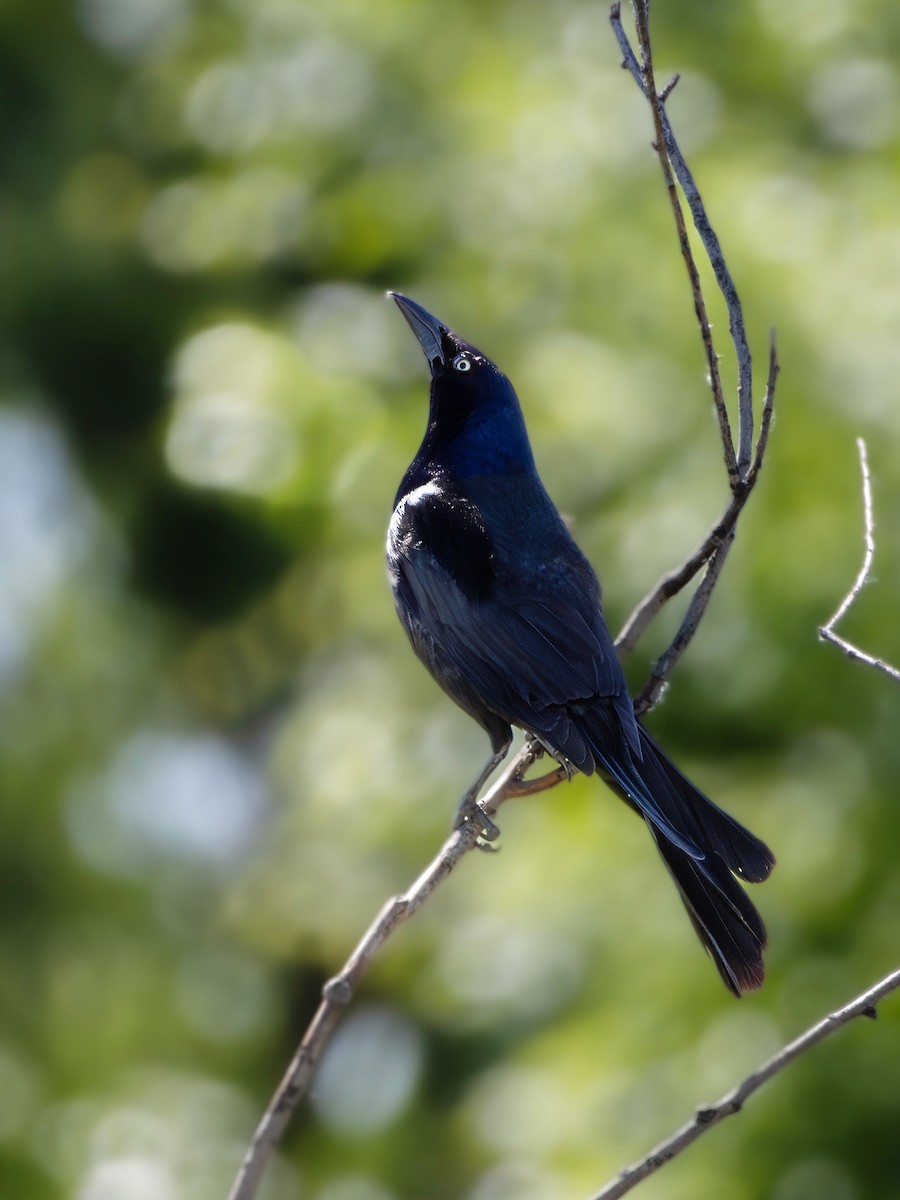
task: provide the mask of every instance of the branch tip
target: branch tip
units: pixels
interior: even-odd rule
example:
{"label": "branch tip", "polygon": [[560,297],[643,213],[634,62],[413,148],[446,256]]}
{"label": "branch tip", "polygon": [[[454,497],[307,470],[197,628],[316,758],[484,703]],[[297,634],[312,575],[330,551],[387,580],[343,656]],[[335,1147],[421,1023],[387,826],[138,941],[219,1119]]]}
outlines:
{"label": "branch tip", "polygon": [[836,633],[836,625],[847,613],[859,596],[863,588],[870,580],[875,550],[873,504],[866,441],[859,436],[856,440],[861,477],[864,526],[863,534],[864,550],[862,565],[851,587],[832,616],[819,630],[820,639],[833,643],[851,660],[861,662],[885,674],[896,682],[900,682],[900,670],[883,659],[870,655]]}

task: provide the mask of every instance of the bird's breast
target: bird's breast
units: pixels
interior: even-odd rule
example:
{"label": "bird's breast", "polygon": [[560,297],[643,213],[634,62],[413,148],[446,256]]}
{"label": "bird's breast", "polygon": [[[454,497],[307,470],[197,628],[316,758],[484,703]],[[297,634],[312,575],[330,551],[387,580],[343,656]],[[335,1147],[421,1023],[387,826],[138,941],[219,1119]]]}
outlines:
{"label": "bird's breast", "polygon": [[436,569],[470,601],[481,601],[491,594],[495,579],[494,546],[478,507],[463,495],[448,481],[433,479],[404,494],[397,501],[389,526],[387,540],[387,557],[389,576],[396,591],[405,581],[415,591],[417,579],[433,578]]}
{"label": "bird's breast", "polygon": [[397,571],[400,559],[407,555],[415,543],[421,513],[430,501],[441,500],[441,486],[435,479],[429,481],[398,498],[388,526],[386,552],[389,572],[393,578]]}

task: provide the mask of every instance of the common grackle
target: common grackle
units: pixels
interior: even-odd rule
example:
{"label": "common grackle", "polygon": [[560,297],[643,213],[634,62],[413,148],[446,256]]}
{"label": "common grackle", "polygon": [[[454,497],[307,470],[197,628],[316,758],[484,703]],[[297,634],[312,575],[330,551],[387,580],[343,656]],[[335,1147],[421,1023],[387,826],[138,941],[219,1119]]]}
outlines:
{"label": "common grackle", "polygon": [[509,380],[491,361],[414,301],[390,292],[419,341],[431,369],[430,409],[426,434],[398,490],[387,538],[388,570],[399,617],[419,658],[448,695],[486,730],[493,755],[458,807],[456,825],[474,820],[489,840],[499,832],[477,803],[482,786],[509,750],[514,725],[530,733],[561,763],[586,774],[597,773],[643,819],[673,879],[695,929],[727,985],[736,995],[761,985],[766,934],[762,920],[737,881],[762,882],[775,863],[768,847],[699,791],[664,754],[637,719],[601,608],[601,589],[592,568],[575,543],[538,476],[517,396]]}

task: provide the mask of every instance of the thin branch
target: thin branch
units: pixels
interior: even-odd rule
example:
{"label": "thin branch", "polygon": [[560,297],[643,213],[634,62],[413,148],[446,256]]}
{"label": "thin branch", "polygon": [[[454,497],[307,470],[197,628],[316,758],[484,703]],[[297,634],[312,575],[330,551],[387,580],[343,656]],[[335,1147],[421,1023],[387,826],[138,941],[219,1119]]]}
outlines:
{"label": "thin branch", "polygon": [[[322,1000],[284,1076],[257,1127],[229,1194],[229,1200],[254,1200],[264,1172],[297,1105],[307,1094],[323,1051],[349,1003],[366,968],[396,928],[413,915],[455,868],[461,858],[479,844],[479,829],[470,822],[449,836],[431,863],[405,892],[389,899],[337,974],[323,987]],[[530,782],[523,779],[525,772],[544,753],[539,744],[529,740],[521,748],[480,802],[487,815],[493,815],[505,800],[538,792],[554,785],[568,774],[562,766]]]}
{"label": "thin branch", "polygon": [[[652,620],[667,602],[681,591],[713,557],[725,540],[733,536],[740,515],[755,485],[764,460],[773,414],[776,381],[780,370],[773,331],[771,335],[767,388],[763,403],[759,434],[745,485],[734,495],[719,521],[711,528],[703,542],[681,566],[666,574],[633,610],[623,626],[616,640],[617,650],[622,657],[632,650]],[[693,635],[706,604],[699,611],[691,632],[674,658],[669,657],[676,641],[681,642],[686,632],[683,625],[672,644],[660,659],[653,674],[662,684]],[[704,578],[692,602],[692,607],[701,591],[708,602],[712,589]],[[670,668],[663,673],[657,669],[665,660]]]}
{"label": "thin branch", "polygon": [[634,700],[634,708],[637,716],[641,716],[652,709],[661,697],[669,676],[695,634],[708,604],[735,536],[733,531],[720,541],[709,557],[704,576],[694,594],[678,631],[667,649],[654,665],[649,678]]}
{"label": "thin branch", "polygon": [[708,367],[710,383],[729,481],[733,491],[739,486],[740,480],[729,419],[723,393],[719,360],[714,344],[698,270],[692,253],[665,139],[663,102],[656,89],[648,24],[649,18],[647,0],[634,0],[635,19],[642,59],[640,68],[643,84],[642,89],[650,104],[656,132],[655,148],[658,156],[671,206],[682,256],[688,273],[696,317],[699,325]]}
{"label": "thin branch", "polygon": [[794,1040],[786,1045],[713,1105],[699,1108],[692,1119],[648,1153],[644,1158],[625,1169],[617,1178],[593,1196],[590,1200],[618,1200],[643,1180],[678,1155],[716,1124],[739,1111],[750,1096],[803,1054],[857,1017],[876,1018],[876,1004],[900,986],[900,970],[895,970],[868,990],[815,1024]]}
{"label": "thin branch", "polygon": [[746,501],[744,497],[734,497],[720,520],[708,533],[702,544],[679,566],[662,577],[651,592],[638,604],[627,619],[616,640],[617,650],[621,657],[632,650],[655,615],[695,577],[709,561],[716,550],[733,533],[738,516]]}
{"label": "thin branch", "polygon": [[[757,480],[767,447],[779,368],[773,332],[771,336],[767,388],[755,449],[753,443],[752,365],[740,300],[695,181],[682,156],[663,105],[677,82],[677,75],[661,93],[656,92],[649,28],[649,0],[633,0],[634,19],[641,55],[640,64],[622,25],[620,3],[612,4],[610,19],[624,62],[651,107],[656,133],[655,147],[661,165],[690,282],[695,309],[709,369],[709,376],[732,498],[726,510],[699,547],[681,566],[665,575],[632,612],[616,640],[620,655],[630,651],[663,605],[706,568],[678,632],[653,669],[651,677],[636,699],[638,712],[647,712],[662,694],[665,681],[696,632],[721,571],[740,514]],[[735,460],[734,441],[722,391],[721,376],[697,269],[688,238],[673,175],[680,184],[729,313],[729,325],[738,365],[738,454]]]}
{"label": "thin branch", "polygon": [[[749,466],[754,422],[752,403],[752,358],[747,340],[742,308],[735,284],[726,264],[719,240],[710,222],[694,178],[683,157],[662,104],[667,97],[670,87],[659,98],[659,115],[662,132],[662,143],[692,214],[694,225],[708,258],[728,311],[730,331],[738,367],[738,411],[739,417],[738,468],[740,479],[744,479]],[[610,15],[612,27],[623,56],[623,63],[647,99],[652,103],[642,71],[621,22],[620,3],[612,4]]]}
{"label": "thin branch", "polygon": [[746,477],[746,486],[749,493],[755,484],[764,459],[774,414],[774,397],[780,366],[777,356],[775,332],[773,328],[770,332],[769,363],[766,390],[764,397],[760,425],[751,465]]}
{"label": "thin branch", "polygon": [[864,520],[864,554],[862,566],[851,588],[827,623],[819,628],[820,638],[836,645],[852,660],[859,661],[885,673],[896,682],[900,682],[900,671],[884,660],[871,656],[840,636],[835,631],[835,626],[847,613],[869,579],[875,551],[873,506],[866,444],[863,438],[856,438],[862,481]]}

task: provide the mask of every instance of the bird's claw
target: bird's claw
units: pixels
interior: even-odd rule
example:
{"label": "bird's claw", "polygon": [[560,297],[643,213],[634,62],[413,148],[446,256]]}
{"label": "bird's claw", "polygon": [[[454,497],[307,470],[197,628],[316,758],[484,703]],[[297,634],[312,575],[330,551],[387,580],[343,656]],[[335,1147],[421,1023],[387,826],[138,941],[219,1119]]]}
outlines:
{"label": "bird's claw", "polygon": [[545,753],[565,771],[567,782],[570,782],[576,772],[570,761],[556,751],[539,737],[534,734],[529,733],[527,737],[530,747],[535,752],[535,760]]}
{"label": "bird's claw", "polygon": [[487,850],[493,850],[497,848],[489,844],[496,841],[500,835],[500,829],[485,812],[483,808],[479,803],[476,796],[469,792],[460,800],[453,821],[453,827],[456,831],[466,825],[476,825],[480,830],[478,844],[479,848]]}

